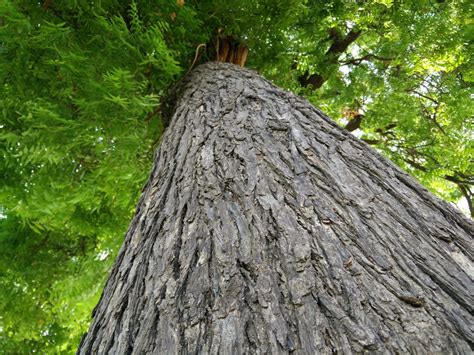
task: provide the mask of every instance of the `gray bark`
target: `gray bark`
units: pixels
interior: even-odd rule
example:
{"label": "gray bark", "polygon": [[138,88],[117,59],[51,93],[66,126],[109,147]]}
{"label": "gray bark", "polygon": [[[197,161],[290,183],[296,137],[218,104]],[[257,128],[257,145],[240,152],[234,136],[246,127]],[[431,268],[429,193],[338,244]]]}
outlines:
{"label": "gray bark", "polygon": [[448,204],[436,198],[412,178],[368,146],[339,127],[305,100],[275,87],[257,74],[230,64],[209,63],[196,68],[186,82],[173,117],[155,157],[155,165],[100,301],[93,314],[93,322],[79,349],[79,354],[175,354],[180,353],[251,354],[404,353],[470,353],[473,348],[473,223]]}

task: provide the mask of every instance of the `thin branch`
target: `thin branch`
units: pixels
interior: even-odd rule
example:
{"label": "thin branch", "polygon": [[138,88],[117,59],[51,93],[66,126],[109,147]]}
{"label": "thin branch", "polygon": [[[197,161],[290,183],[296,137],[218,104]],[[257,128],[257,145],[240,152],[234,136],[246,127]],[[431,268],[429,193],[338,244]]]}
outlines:
{"label": "thin branch", "polygon": [[[446,135],[446,131],[444,129],[439,123],[437,120],[437,116],[440,106],[440,102],[437,100],[429,96],[423,94],[413,89],[409,91],[419,96],[421,109],[423,110],[424,114],[425,118],[426,117],[435,124],[438,129],[444,134]],[[421,98],[424,98],[434,103],[435,107],[434,108],[434,112],[431,114],[421,100]]]}
{"label": "thin branch", "polygon": [[342,65],[347,65],[351,64],[356,66],[361,64],[363,61],[367,61],[372,59],[379,60],[385,62],[389,62],[395,59],[396,58],[383,57],[376,55],[372,54],[368,54],[364,56],[363,57],[350,59],[345,61],[339,62]]}
{"label": "thin branch", "polygon": [[430,118],[435,124],[441,132],[445,135],[446,135],[446,131],[444,129],[439,123],[437,120],[437,116],[439,109],[440,105],[439,102],[438,102],[435,107],[433,115],[430,116]]}
{"label": "thin branch", "polygon": [[436,104],[439,104],[439,101],[421,93],[413,89],[412,89],[408,91],[412,92],[417,95],[431,101],[432,102]]}
{"label": "thin branch", "polygon": [[149,122],[154,116],[160,113],[161,109],[161,105],[160,105],[156,107],[155,108],[152,112],[148,113],[144,120],[145,122]]}

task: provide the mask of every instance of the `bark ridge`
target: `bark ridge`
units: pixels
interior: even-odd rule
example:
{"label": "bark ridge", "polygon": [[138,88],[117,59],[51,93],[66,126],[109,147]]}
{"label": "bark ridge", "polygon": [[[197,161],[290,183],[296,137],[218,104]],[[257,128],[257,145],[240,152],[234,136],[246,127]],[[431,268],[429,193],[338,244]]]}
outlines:
{"label": "bark ridge", "polygon": [[301,98],[277,88],[257,74],[230,64],[211,62],[196,68],[187,80],[173,117],[155,157],[155,165],[100,301],[93,314],[94,319],[78,350],[78,354],[175,354],[179,353],[246,354],[407,353],[470,353],[473,348],[473,223],[448,204],[436,198],[417,182],[367,145],[340,128],[317,109]]}

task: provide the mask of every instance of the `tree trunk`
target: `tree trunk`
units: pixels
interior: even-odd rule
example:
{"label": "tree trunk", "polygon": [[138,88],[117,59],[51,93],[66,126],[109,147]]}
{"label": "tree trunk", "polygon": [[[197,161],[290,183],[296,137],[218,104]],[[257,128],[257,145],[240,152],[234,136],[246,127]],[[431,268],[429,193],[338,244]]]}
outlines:
{"label": "tree trunk", "polygon": [[368,146],[342,129],[302,98],[281,90],[251,71],[230,64],[208,63],[195,69],[185,84],[173,118],[155,158],[155,165],[100,301],[93,313],[93,322],[77,353],[144,354],[210,353],[215,354],[272,353],[312,354],[373,352],[380,353],[470,353],[473,348],[473,223],[448,204],[436,198],[412,178]]}

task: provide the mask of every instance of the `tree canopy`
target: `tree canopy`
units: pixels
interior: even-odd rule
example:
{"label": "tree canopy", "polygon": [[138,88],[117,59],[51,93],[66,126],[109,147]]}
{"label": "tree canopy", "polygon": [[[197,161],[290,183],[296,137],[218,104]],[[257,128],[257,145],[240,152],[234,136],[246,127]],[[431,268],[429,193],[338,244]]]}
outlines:
{"label": "tree canopy", "polygon": [[452,202],[467,198],[472,211],[473,153],[472,56],[472,21],[468,15],[469,1],[385,0],[351,1],[279,0],[204,0],[114,1],[48,0],[36,2],[7,0],[0,3],[0,146],[1,152],[0,231],[0,348],[6,352],[29,353],[34,352],[73,352],[89,322],[92,307],[96,304],[108,270],[117,252],[152,163],[153,154],[165,126],[162,102],[172,93],[174,85],[200,62],[213,59],[211,44],[216,35],[232,35],[247,45],[250,50],[247,65],[282,87],[302,95],[356,135],[378,149],[441,197]]}

